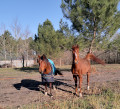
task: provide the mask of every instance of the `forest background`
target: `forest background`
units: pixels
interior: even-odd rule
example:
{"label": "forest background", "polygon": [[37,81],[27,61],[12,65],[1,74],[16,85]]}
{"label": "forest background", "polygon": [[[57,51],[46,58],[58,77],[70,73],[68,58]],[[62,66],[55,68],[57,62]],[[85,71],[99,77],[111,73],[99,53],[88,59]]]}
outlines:
{"label": "forest background", "polygon": [[[103,58],[103,54],[106,53],[110,55],[115,53],[115,60],[114,58],[113,63],[115,62],[119,63],[120,49],[120,33],[116,31],[118,31],[120,27],[120,12],[117,8],[117,6],[119,2],[119,0],[100,0],[102,1],[94,0],[62,0],[61,6],[60,6],[63,13],[63,16],[67,19],[69,19],[72,24],[71,26],[66,22],[63,21],[63,19],[60,19],[59,25],[59,29],[55,30],[52,23],[49,19],[49,18],[45,20],[41,25],[39,22],[37,32],[34,36],[34,39],[31,35],[31,32],[27,26],[23,33],[23,31],[21,31],[21,27],[18,22],[18,19],[14,20],[14,22],[11,26],[12,33],[10,30],[6,30],[4,25],[1,26],[1,30],[3,30],[3,32],[0,36],[0,60],[16,60],[23,59],[24,57],[25,60],[34,59],[39,54],[46,54],[48,58],[56,59],[64,57],[63,56],[64,52],[72,50],[71,49],[72,45],[78,44],[81,52],[87,51],[88,52],[94,52],[98,53],[98,51],[101,51],[101,55]],[[104,60],[109,60],[109,62],[107,61],[109,64],[110,60],[110,56],[109,59],[104,58]]]}

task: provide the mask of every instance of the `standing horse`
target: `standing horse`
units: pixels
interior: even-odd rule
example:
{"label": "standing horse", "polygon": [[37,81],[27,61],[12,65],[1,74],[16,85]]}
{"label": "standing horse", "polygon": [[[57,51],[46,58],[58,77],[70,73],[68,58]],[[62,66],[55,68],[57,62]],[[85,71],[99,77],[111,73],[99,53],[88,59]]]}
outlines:
{"label": "standing horse", "polygon": [[54,77],[51,64],[49,62],[45,55],[41,56],[38,55],[39,71],[41,74],[43,84],[44,82],[45,88],[45,95],[47,95],[47,84],[49,83],[50,92],[50,96],[53,97],[52,92],[51,88],[52,90],[52,84],[54,81]]}
{"label": "standing horse", "polygon": [[62,73],[58,70],[56,69],[52,60],[48,59],[47,59],[45,55],[40,56],[39,54],[38,56],[38,60],[37,61],[39,64],[39,71],[41,75],[42,79],[43,84],[44,82],[45,88],[45,95],[47,95],[47,85],[49,82],[50,94],[48,94],[52,97],[53,97],[52,92],[52,85],[54,81],[54,75],[58,75],[56,74],[62,75]]}
{"label": "standing horse", "polygon": [[77,95],[77,76],[79,79],[79,87],[80,89],[79,96],[82,97],[82,92],[81,88],[82,82],[82,76],[83,74],[87,74],[87,88],[89,91],[89,77],[91,70],[90,60],[96,61],[97,62],[103,65],[105,64],[104,61],[101,60],[96,57],[91,53],[88,53],[85,58],[80,58],[79,55],[79,46],[77,45],[73,46],[72,45],[72,50],[73,58],[72,67],[71,71],[72,69],[73,78],[75,82],[75,92]]}

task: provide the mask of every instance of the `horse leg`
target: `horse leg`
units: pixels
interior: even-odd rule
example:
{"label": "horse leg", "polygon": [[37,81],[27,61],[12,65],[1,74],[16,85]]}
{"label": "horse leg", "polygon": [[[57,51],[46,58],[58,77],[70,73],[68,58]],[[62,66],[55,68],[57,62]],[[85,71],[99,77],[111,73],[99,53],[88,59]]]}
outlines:
{"label": "horse leg", "polygon": [[53,97],[52,92],[52,82],[49,83],[50,91],[50,96]]}
{"label": "horse leg", "polygon": [[57,90],[55,81],[53,85],[53,90]]}
{"label": "horse leg", "polygon": [[77,96],[77,76],[75,75],[73,75],[73,78],[75,82],[75,93]]}
{"label": "horse leg", "polygon": [[89,79],[90,73],[88,71],[87,76],[87,90],[89,90]]}
{"label": "horse leg", "polygon": [[82,75],[80,75],[79,78],[79,86],[80,90],[79,93],[79,97],[82,97],[82,88],[81,90],[82,84]]}
{"label": "horse leg", "polygon": [[54,81],[52,87],[53,85],[53,90],[57,90],[57,86],[56,81]]}
{"label": "horse leg", "polygon": [[47,95],[47,83],[45,81],[45,95]]}

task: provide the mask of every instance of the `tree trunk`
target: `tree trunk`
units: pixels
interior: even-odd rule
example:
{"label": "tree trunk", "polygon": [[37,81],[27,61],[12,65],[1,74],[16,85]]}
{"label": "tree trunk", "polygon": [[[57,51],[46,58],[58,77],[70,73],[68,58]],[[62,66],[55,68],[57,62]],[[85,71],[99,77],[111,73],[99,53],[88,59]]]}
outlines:
{"label": "tree trunk", "polygon": [[10,48],[10,52],[11,62],[11,67],[13,67],[12,62],[12,50]]}
{"label": "tree trunk", "polygon": [[26,55],[26,67],[28,67],[28,50],[27,48]]}
{"label": "tree trunk", "polygon": [[24,64],[25,58],[24,60],[24,55],[22,55],[23,64],[23,68],[24,68]]}
{"label": "tree trunk", "polygon": [[61,57],[60,59],[60,67],[61,65]]}
{"label": "tree trunk", "polygon": [[6,45],[5,38],[2,40],[4,40],[3,43],[4,53],[5,65],[6,63]]}
{"label": "tree trunk", "polygon": [[96,27],[95,22],[96,20],[94,16],[94,33],[92,41],[89,49],[89,53],[92,53],[92,48],[95,41],[96,33]]}

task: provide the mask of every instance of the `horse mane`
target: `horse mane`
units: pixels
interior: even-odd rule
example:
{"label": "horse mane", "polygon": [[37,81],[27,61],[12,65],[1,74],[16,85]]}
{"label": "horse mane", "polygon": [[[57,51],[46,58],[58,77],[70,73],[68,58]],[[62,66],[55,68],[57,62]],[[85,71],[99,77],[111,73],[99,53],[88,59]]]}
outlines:
{"label": "horse mane", "polygon": [[72,48],[72,50],[76,50],[74,49],[79,48],[79,46],[77,45],[73,45]]}
{"label": "horse mane", "polygon": [[41,57],[41,60],[43,60],[47,62],[48,62],[48,60],[45,54],[44,53]]}

